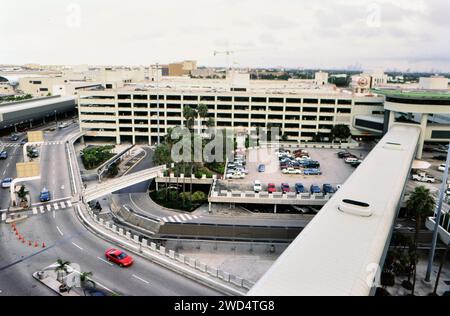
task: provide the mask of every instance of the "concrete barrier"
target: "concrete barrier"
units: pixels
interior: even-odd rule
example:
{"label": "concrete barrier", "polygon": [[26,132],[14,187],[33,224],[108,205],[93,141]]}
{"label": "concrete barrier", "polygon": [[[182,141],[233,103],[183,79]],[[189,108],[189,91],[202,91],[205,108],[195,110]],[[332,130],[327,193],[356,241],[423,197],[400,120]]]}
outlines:
{"label": "concrete barrier", "polygon": [[141,240],[141,244],[142,246],[147,248],[148,246],[148,240],[144,238]]}
{"label": "concrete barrier", "polygon": [[166,250],[165,247],[161,246],[159,248],[159,253],[165,255],[166,254]]}
{"label": "concrete barrier", "polygon": [[126,238],[129,240],[131,240],[131,233],[130,232],[126,232]]}
{"label": "concrete barrier", "polygon": [[175,259],[175,251],[171,250],[169,250],[168,255],[170,258]]}
{"label": "concrete barrier", "polygon": [[151,242],[150,247],[150,248],[152,251],[156,251],[157,249],[157,247],[155,243],[153,242]]}

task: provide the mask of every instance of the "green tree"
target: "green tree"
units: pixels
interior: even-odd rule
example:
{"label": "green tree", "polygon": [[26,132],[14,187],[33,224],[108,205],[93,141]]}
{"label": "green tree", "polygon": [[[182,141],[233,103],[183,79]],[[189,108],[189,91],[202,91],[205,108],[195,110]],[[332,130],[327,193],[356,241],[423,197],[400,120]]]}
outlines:
{"label": "green tree", "polygon": [[68,271],[68,267],[70,266],[70,261],[62,260],[63,259],[58,259],[56,263],[57,264],[54,270],[57,274],[57,280],[62,283],[65,273],[69,272]]}
{"label": "green tree", "polygon": [[211,128],[215,126],[215,121],[213,117],[209,117],[206,123],[206,126],[209,128]]}
{"label": "green tree", "polygon": [[189,106],[185,106],[183,109],[183,114],[184,118],[186,121],[186,127],[190,130],[192,130],[193,127],[195,122],[195,117],[196,119],[197,115],[196,111]]}
{"label": "green tree", "polygon": [[153,157],[153,161],[155,165],[164,165],[168,164],[172,162],[171,157],[171,150],[168,144],[162,143],[156,147]]}
{"label": "green tree", "polygon": [[93,277],[93,273],[91,272],[84,272],[80,273],[80,278],[81,284],[83,287],[87,284],[90,283],[94,288],[96,287],[96,283],[92,280],[91,279],[92,275]]}
{"label": "green tree", "polygon": [[428,189],[423,186],[419,186],[413,191],[408,199],[406,207],[408,216],[415,220],[415,231],[413,243],[413,255],[414,257],[412,270],[413,272],[413,279],[412,290],[411,294],[414,295],[416,280],[416,272],[418,240],[419,236],[419,232],[422,227],[425,218],[432,215],[435,204],[434,198]]}
{"label": "green tree", "polygon": [[196,191],[196,192],[192,194],[192,202],[195,203],[202,203],[206,201],[207,200],[207,196],[204,192],[200,191]]}
{"label": "green tree", "polygon": [[17,193],[18,197],[23,201],[26,201],[26,198],[29,192],[26,188],[25,185],[21,185],[21,186],[18,192]]}
{"label": "green tree", "polygon": [[281,140],[284,142],[288,141],[288,136],[285,132],[281,137]]}
{"label": "green tree", "polygon": [[348,125],[342,124],[338,124],[333,127],[331,131],[331,135],[333,139],[338,139],[341,141],[344,139],[348,139],[351,135],[350,129]]}

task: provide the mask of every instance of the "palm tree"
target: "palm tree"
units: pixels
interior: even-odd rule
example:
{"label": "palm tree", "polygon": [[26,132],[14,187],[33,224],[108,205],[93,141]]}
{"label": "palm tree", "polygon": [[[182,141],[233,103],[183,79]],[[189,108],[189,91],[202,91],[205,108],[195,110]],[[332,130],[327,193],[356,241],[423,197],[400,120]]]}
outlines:
{"label": "palm tree", "polygon": [[81,275],[80,276],[81,286],[84,287],[88,284],[86,283],[90,283],[94,289],[96,287],[96,283],[91,279],[90,278],[94,274],[91,272],[83,272],[79,274]]}
{"label": "palm tree", "polygon": [[416,280],[416,275],[417,253],[419,232],[422,227],[422,223],[424,218],[433,214],[433,210],[435,205],[435,201],[433,196],[431,194],[429,189],[426,189],[423,185],[415,188],[407,202],[406,208],[409,216],[415,219],[415,231],[413,245],[413,254],[414,258],[413,263],[413,279],[412,290],[411,295],[414,295]]}
{"label": "palm tree", "polygon": [[26,200],[27,194],[28,196],[29,191],[27,190],[26,189],[25,185],[22,185],[17,193],[18,197],[23,201]]}
{"label": "palm tree", "polygon": [[183,114],[184,118],[186,121],[186,125],[189,130],[192,130],[193,124],[194,126],[195,119],[197,116],[197,115],[196,111],[189,106],[185,106],[183,109]]}
{"label": "palm tree", "polygon": [[63,283],[63,280],[64,274],[68,272],[68,268],[70,265],[70,263],[71,262],[60,259],[57,260],[57,265],[54,270],[57,274],[57,280],[62,283]]}
{"label": "palm tree", "polygon": [[197,115],[198,123],[198,134],[202,133],[201,132],[201,120],[207,118],[208,116],[208,110],[209,112],[207,105],[203,104],[199,104],[196,111]]}

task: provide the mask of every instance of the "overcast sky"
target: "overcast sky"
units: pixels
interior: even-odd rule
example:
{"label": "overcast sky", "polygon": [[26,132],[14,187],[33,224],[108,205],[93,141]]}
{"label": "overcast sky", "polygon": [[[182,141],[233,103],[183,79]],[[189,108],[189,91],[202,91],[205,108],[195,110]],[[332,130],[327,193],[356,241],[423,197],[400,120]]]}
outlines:
{"label": "overcast sky", "polygon": [[[382,69],[450,71],[450,0],[444,0],[197,0],[0,0],[0,63],[85,64],[147,65],[156,62],[164,63],[186,59],[197,59],[200,65],[219,66],[235,63],[241,66],[261,67],[274,66],[290,67],[339,68],[359,66],[365,69]],[[230,50],[236,51],[229,59],[224,55],[212,56],[215,50],[221,51]]]}

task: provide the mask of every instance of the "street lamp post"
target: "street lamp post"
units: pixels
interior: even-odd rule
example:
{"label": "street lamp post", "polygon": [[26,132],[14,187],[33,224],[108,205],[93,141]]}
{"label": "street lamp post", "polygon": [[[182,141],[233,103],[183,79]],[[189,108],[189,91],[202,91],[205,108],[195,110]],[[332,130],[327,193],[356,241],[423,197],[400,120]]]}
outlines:
{"label": "street lamp post", "polygon": [[157,97],[156,95],[157,100],[157,104],[156,102],[157,108],[157,143],[159,146],[160,142],[160,119],[159,100],[159,63],[156,63],[156,91]]}
{"label": "street lamp post", "polygon": [[448,148],[446,164],[439,195],[439,199],[438,204],[436,209],[435,224],[433,234],[432,242],[432,246],[429,254],[428,263],[425,280],[425,282],[430,282],[431,272],[433,264],[437,241],[441,215],[443,202],[446,190],[447,190],[447,181],[449,172],[450,160],[450,143]]}
{"label": "street lamp post", "polygon": [[55,110],[54,109],[55,121],[56,127],[57,125],[57,111]]}

